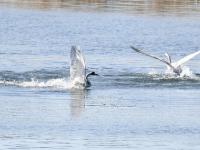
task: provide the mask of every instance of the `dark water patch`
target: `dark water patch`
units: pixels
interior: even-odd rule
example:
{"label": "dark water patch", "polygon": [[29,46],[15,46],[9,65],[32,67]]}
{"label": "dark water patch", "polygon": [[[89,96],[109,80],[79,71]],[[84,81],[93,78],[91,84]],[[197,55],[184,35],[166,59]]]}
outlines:
{"label": "dark water patch", "polygon": [[[146,74],[139,74],[135,73],[135,74],[123,74],[112,76],[110,75],[102,77],[104,78],[99,79],[99,82],[94,84],[101,84],[99,85],[103,87],[122,88],[200,88],[200,76],[196,75],[195,77],[170,77],[165,75],[159,74],[152,75]],[[93,81],[96,82],[98,81]]]}

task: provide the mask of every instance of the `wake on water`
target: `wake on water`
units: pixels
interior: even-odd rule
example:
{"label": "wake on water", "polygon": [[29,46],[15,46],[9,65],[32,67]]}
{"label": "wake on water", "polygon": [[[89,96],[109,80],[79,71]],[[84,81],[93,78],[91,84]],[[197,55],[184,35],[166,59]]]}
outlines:
{"label": "wake on water", "polygon": [[175,74],[172,70],[168,69],[165,70],[165,72],[160,74],[160,72],[159,74],[156,70],[152,70],[147,74],[154,76],[154,75],[156,76],[160,76],[161,78],[170,79],[185,79],[183,80],[188,79],[194,79],[198,80],[198,76],[191,71],[189,67],[183,66],[182,69],[182,71],[180,75]]}
{"label": "wake on water", "polygon": [[72,88],[72,86],[68,80],[63,78],[57,79],[50,79],[46,81],[40,81],[36,79],[32,78],[31,81],[15,81],[17,80],[11,81],[4,81],[6,80],[0,81],[0,84],[8,85],[13,86],[25,87],[34,88],[47,88],[64,89],[68,89]]}
{"label": "wake on water", "polygon": [[46,70],[32,71],[20,73],[13,72],[11,71],[4,71],[0,72],[0,84],[6,86],[14,86],[34,88],[44,88],[63,89],[69,89],[73,88],[73,86],[70,81],[67,77],[67,71],[63,69],[64,70],[58,70],[50,71]]}
{"label": "wake on water", "polygon": [[83,89],[83,85],[82,87],[79,82],[77,85],[77,82],[71,81],[67,79],[62,78],[60,79],[51,79],[47,81],[41,81],[34,79],[33,79],[30,81],[20,81],[22,82],[16,81],[0,81],[0,84],[3,84],[9,86],[9,85],[12,86],[17,86],[27,88],[48,88],[64,90],[75,89]]}
{"label": "wake on water", "polygon": [[[60,70],[48,71],[44,70],[27,72],[19,73],[17,73],[9,71],[4,71],[0,72],[0,85],[5,86],[15,86],[27,88],[46,88],[58,90],[82,89],[83,89],[84,85],[83,87],[84,82],[82,83],[79,78],[75,78],[72,80],[69,79],[69,74],[67,74],[68,71],[64,69],[65,70]],[[149,84],[153,85],[158,83],[162,84],[164,80],[164,83],[174,83],[174,81],[182,81],[180,82],[184,84],[186,81],[188,85],[189,84],[193,84],[194,82],[199,85],[200,78],[199,75],[197,75],[193,74],[191,70],[187,67],[183,67],[183,71],[180,76],[177,76],[167,70],[166,72],[162,74],[158,73],[154,70],[148,73],[149,74],[128,73],[111,76],[106,76],[106,72],[104,76],[103,76],[96,78],[97,82],[95,84],[99,85],[98,84],[98,83],[102,86],[113,86],[117,84],[117,82],[119,86],[124,86],[126,85],[131,87],[138,86],[144,86],[144,87],[148,84]],[[160,86],[166,86],[164,85],[166,84],[162,85]],[[111,83],[114,82],[113,84]]]}
{"label": "wake on water", "polygon": [[[6,75],[8,71],[4,72],[1,72],[0,75],[0,83],[1,85],[10,86],[17,86],[27,88],[48,88],[64,90],[75,89],[83,89],[82,80],[78,78],[74,78],[73,80],[68,79],[70,78],[64,77],[59,78],[49,75],[52,72],[47,72],[49,73],[48,75],[45,71],[42,80],[37,74],[36,75],[34,70],[34,72],[35,76],[30,78],[27,77],[27,73],[26,72],[19,75],[19,76],[23,76],[21,80],[21,78],[16,78],[17,73],[12,72],[12,75],[7,78],[6,79],[5,73]],[[47,79],[45,79],[45,74]]]}

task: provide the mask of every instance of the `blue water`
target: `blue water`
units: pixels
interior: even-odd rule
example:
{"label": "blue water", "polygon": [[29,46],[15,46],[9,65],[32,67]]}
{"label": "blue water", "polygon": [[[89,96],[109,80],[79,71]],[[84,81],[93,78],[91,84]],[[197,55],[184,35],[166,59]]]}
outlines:
{"label": "blue water", "polygon": [[[200,55],[185,65],[192,71],[194,76],[179,78],[168,78],[165,74],[165,66],[159,62],[133,52],[129,46],[133,45],[155,55],[162,57],[165,52],[169,53],[174,61],[200,49],[200,24],[198,12],[187,11],[182,15],[167,12],[163,14],[139,12],[135,13],[113,10],[108,8],[104,11],[94,10],[89,11],[65,8],[47,9],[40,9],[33,7],[0,6],[0,108],[0,149],[101,149],[105,149],[180,150],[200,150],[200,100],[200,74]],[[91,78],[92,86],[86,90],[73,90],[68,88],[69,66],[69,57],[71,45],[80,45],[86,59],[88,70],[97,72],[101,76]]]}

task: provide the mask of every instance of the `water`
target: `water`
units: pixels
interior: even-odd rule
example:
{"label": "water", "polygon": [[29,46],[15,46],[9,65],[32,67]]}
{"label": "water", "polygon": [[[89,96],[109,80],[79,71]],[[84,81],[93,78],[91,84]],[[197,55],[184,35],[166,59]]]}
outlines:
{"label": "water", "polygon": [[[1,111],[0,116],[1,120],[0,127],[0,149],[138,149],[147,150],[151,149],[178,150],[200,150],[200,122],[199,117],[200,111],[200,74],[199,63],[200,55],[185,65],[193,72],[192,76],[181,78],[165,76],[165,66],[161,63],[135,53],[130,48],[130,44],[161,57],[167,51],[174,61],[188,54],[200,49],[200,40],[199,1],[172,2],[146,1],[123,1],[89,2],[85,1],[53,2],[34,1],[36,2],[9,1],[0,3],[0,100]],[[80,45],[86,58],[88,70],[97,72],[101,76],[90,78],[93,86],[86,90],[70,90],[68,81],[69,71],[69,58],[71,45]]]}

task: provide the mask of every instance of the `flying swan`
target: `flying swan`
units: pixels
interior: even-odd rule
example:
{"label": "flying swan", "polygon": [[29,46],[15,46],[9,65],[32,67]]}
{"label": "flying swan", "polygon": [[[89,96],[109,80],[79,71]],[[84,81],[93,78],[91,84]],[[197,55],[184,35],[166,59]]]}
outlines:
{"label": "flying swan", "polygon": [[84,56],[82,54],[79,46],[72,46],[71,49],[70,57],[71,61],[70,68],[70,80],[73,86],[79,86],[79,87],[81,86],[82,88],[86,88],[91,86],[91,82],[89,81],[89,77],[93,75],[99,75],[94,72],[92,72],[86,75],[86,66]]}
{"label": "flying swan", "polygon": [[146,53],[141,50],[136,48],[132,46],[131,47],[134,51],[149,57],[159,60],[159,61],[164,63],[166,64],[168,69],[171,69],[169,70],[173,72],[177,75],[180,75],[182,73],[183,69],[182,70],[182,65],[197,55],[200,54],[200,50],[191,54],[190,54],[175,62],[172,62],[171,58],[166,52],[165,54],[167,58],[167,60],[162,59],[152,55]]}

